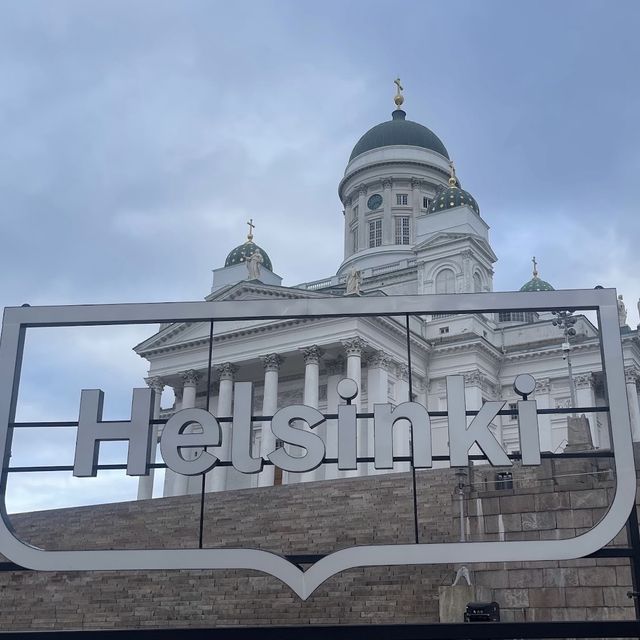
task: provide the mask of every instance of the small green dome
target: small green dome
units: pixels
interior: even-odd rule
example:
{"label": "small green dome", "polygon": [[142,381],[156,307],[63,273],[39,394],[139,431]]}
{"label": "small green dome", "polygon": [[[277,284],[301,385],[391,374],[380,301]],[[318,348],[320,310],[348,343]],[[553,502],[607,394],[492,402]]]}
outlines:
{"label": "small green dome", "polygon": [[246,242],[233,249],[228,255],[225,261],[225,267],[245,262],[256,250],[262,255],[263,261],[263,266],[270,271],[273,271],[271,260],[266,252],[252,241],[248,240]]}
{"label": "small green dome", "polygon": [[520,289],[521,292],[555,291],[553,286],[547,282],[541,279],[536,275],[532,279],[523,285]]}
{"label": "small green dome", "polygon": [[457,186],[450,185],[437,193],[429,208],[429,213],[434,213],[461,206],[468,206],[480,216],[478,204],[471,194]]}
{"label": "small green dome", "polygon": [[392,114],[392,120],[384,122],[375,126],[365,133],[355,145],[348,161],[350,161],[365,152],[382,147],[399,145],[416,146],[432,150],[449,159],[448,153],[444,145],[437,135],[423,125],[406,119],[406,114],[402,109],[397,109]]}

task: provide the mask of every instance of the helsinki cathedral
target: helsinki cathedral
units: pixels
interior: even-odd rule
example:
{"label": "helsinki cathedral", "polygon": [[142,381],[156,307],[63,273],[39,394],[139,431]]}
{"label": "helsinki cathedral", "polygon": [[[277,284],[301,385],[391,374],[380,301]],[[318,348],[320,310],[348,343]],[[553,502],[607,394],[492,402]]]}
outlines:
{"label": "helsinki cathedral", "polygon": [[[369,129],[354,145],[337,191],[344,209],[344,259],[333,276],[285,288],[267,251],[255,242],[251,220],[247,240],[229,252],[223,265],[213,270],[213,284],[207,300],[282,300],[355,296],[422,295],[492,291],[495,255],[490,243],[489,227],[475,198],[463,188],[443,141],[427,127],[407,118],[399,79],[392,118]],[[158,332],[134,348],[149,364],[147,384],[156,391],[155,417],[167,418],[179,408],[208,407],[218,418],[232,416],[234,382],[253,383],[253,416],[272,416],[280,407],[301,403],[334,415],[340,402],[337,383],[346,376],[356,381],[359,391],[355,402],[361,412],[372,411],[375,403],[397,404],[410,400],[406,326],[392,317],[297,319],[214,323],[212,376],[209,371],[210,322],[162,324]],[[505,408],[514,409],[519,398],[512,389],[515,376],[526,371],[536,379],[535,398],[539,409],[603,406],[605,402],[598,330],[586,315],[574,314],[568,334],[551,313],[517,312],[414,316],[410,328],[412,398],[434,412],[446,410],[446,375],[463,375],[467,410],[477,410],[488,400],[506,400]],[[270,465],[255,475],[242,474],[232,467],[215,467],[204,479],[207,492],[381,473],[365,461],[354,471],[341,471],[331,462],[304,474],[291,473]],[[625,305],[619,300],[619,316],[633,439],[640,440],[640,412],[637,384],[640,373],[640,344],[637,331],[627,327]],[[153,475],[139,479],[139,499],[200,492],[203,479],[178,475],[167,468],[162,486],[153,493]],[[539,421],[541,451],[562,452],[568,441],[567,414],[540,414]],[[509,454],[519,449],[517,416],[499,414],[491,426],[495,437]],[[587,447],[609,447],[608,414],[588,413]],[[268,424],[255,420],[252,430],[252,456],[265,458],[277,445]],[[448,454],[447,418],[432,418],[433,456]],[[373,456],[373,433],[369,419],[358,420],[358,457]],[[315,431],[324,439],[328,458],[336,458],[337,437],[335,426],[329,419]],[[409,427],[394,428],[394,456],[409,455]],[[532,278],[520,288],[529,292],[554,290],[539,274],[534,258]],[[221,460],[229,460],[230,422],[222,422],[223,441],[216,453]],[[170,386],[176,398],[173,407],[160,407],[160,393]],[[407,471],[407,461],[394,464],[394,471]]]}

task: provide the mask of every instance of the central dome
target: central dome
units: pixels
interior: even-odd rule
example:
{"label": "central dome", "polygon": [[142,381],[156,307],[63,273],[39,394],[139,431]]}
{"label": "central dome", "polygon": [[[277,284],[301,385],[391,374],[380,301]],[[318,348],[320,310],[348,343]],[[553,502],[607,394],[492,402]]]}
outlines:
{"label": "central dome", "polygon": [[435,151],[449,160],[449,155],[442,141],[428,128],[418,123],[406,119],[406,114],[403,110],[397,109],[392,114],[392,120],[384,122],[375,126],[365,133],[355,145],[348,161],[350,161],[367,151],[387,146],[416,146]]}

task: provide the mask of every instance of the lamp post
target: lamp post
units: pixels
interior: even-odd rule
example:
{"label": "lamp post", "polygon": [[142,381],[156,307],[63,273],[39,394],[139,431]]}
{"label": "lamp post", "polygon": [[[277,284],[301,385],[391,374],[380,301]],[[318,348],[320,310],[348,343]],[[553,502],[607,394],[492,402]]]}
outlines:
{"label": "lamp post", "polygon": [[569,339],[577,334],[574,326],[578,320],[573,315],[573,311],[553,311],[552,313],[555,317],[552,324],[562,330],[564,335],[564,341],[562,345],[563,357],[567,362],[570,397],[572,409],[576,408],[576,395],[572,371],[571,354],[571,345]]}

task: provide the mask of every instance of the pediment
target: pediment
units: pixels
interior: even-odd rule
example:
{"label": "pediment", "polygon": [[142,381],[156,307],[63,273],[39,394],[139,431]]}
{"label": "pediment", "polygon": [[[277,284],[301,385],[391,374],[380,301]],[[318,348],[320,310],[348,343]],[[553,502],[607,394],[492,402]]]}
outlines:
{"label": "pediment", "polygon": [[[321,294],[292,287],[285,287],[263,284],[258,281],[247,281],[225,287],[207,296],[206,301],[230,301],[253,300],[281,298],[286,299],[296,299],[322,297],[327,297],[327,293]],[[208,340],[210,325],[206,322],[187,323],[183,322],[169,324],[143,342],[134,347],[134,351],[141,356],[160,348],[165,349],[173,347],[185,347],[203,340]],[[247,325],[246,320],[241,323]]]}
{"label": "pediment", "polygon": [[441,232],[436,234],[419,244],[415,246],[414,250],[418,255],[421,253],[431,249],[440,248],[463,241],[467,241],[476,247],[481,252],[492,262],[497,262],[497,257],[488,242],[478,235],[467,233],[463,233]]}

